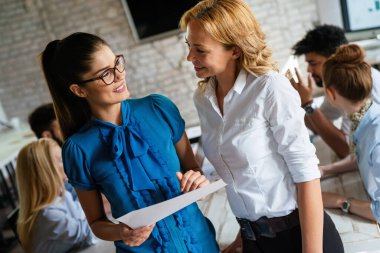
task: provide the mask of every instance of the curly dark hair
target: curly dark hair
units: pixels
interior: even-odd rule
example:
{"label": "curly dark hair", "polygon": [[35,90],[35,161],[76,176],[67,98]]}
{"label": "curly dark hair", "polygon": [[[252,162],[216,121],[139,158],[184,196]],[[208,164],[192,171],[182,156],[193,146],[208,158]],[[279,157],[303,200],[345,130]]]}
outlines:
{"label": "curly dark hair", "polygon": [[316,27],[312,30],[309,30],[303,39],[297,42],[292,48],[294,51],[293,55],[299,56],[307,53],[314,52],[327,57],[331,56],[336,50],[339,46],[344,44],[348,44],[347,38],[345,36],[344,30],[336,26],[332,25],[321,25]]}
{"label": "curly dark hair", "polygon": [[56,120],[56,117],[53,105],[52,103],[47,103],[49,104],[44,104],[38,107],[29,115],[28,120],[29,123],[32,130],[38,138],[42,138],[42,133],[47,130],[48,131],[52,130],[51,129],[51,125],[54,120]]}

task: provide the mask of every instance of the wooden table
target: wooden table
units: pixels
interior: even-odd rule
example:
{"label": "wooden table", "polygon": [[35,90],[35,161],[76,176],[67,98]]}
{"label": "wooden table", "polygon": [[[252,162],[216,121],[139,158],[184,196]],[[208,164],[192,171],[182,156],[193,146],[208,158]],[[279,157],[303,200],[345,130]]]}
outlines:
{"label": "wooden table", "polygon": [[[380,230],[378,224],[359,217],[355,215],[346,214],[337,209],[331,210],[327,209],[326,211],[328,212],[335,224],[344,244],[345,250],[346,253],[361,252],[380,252]],[[339,175],[334,177],[323,179],[321,182],[322,190],[325,191],[333,192],[352,197],[356,199],[367,200],[369,199],[364,189],[359,172],[355,171]]]}

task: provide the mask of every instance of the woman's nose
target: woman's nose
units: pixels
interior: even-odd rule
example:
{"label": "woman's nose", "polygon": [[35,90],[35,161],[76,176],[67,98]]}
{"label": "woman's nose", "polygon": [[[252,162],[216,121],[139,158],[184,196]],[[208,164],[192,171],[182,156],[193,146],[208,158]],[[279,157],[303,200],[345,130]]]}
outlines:
{"label": "woman's nose", "polygon": [[191,51],[190,49],[187,55],[187,59],[186,57],[187,61],[192,61],[194,57],[192,53],[192,49]]}

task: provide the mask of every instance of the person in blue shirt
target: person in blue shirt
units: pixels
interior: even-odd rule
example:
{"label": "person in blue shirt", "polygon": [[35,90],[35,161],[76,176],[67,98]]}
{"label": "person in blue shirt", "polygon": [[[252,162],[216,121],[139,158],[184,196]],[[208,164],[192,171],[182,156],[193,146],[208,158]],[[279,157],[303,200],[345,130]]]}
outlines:
{"label": "person in blue shirt", "polygon": [[325,93],[330,103],[346,113],[352,122],[349,145],[351,155],[344,159],[335,163],[319,167],[324,176],[358,169],[370,200],[361,200],[338,194],[327,192],[323,193],[323,199],[324,207],[329,208],[341,208],[344,212],[354,214],[373,221],[380,222],[380,113],[380,105],[371,99],[371,93],[373,82],[371,76],[371,68],[369,64],[364,61],[364,51],[358,46],[353,44],[339,47],[336,53],[326,61],[323,67],[323,77]]}
{"label": "person in blue shirt", "polygon": [[101,191],[110,202],[113,217],[119,217],[129,212],[167,200],[189,191],[202,187],[209,183],[202,174],[192,152],[190,144],[184,130],[184,122],[176,106],[166,97],[159,95],[152,95],[137,99],[131,99],[125,80],[125,61],[123,55],[115,55],[107,43],[97,36],[86,33],[75,33],[63,39],[50,42],[42,53],[42,66],[53,101],[58,121],[65,140],[62,151],[65,170],[70,182],[75,188],[92,230],[96,236],[104,240],[115,241],[116,252],[219,252],[213,226],[203,215],[195,203],[154,224],[134,230],[122,223],[114,224],[105,217],[100,195]]}

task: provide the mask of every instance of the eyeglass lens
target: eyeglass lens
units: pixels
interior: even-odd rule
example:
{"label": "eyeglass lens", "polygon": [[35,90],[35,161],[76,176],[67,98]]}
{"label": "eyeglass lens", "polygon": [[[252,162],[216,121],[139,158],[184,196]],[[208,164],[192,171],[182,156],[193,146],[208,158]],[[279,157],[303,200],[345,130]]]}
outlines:
{"label": "eyeglass lens", "polygon": [[115,67],[107,70],[102,74],[101,78],[104,82],[105,84],[109,85],[113,83],[115,79],[116,75],[115,71],[117,70],[120,74],[121,73],[125,70],[125,61],[123,56],[118,56],[117,61],[116,59]]}

